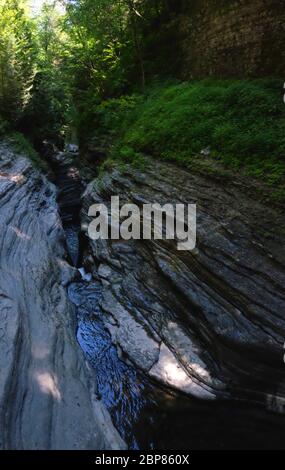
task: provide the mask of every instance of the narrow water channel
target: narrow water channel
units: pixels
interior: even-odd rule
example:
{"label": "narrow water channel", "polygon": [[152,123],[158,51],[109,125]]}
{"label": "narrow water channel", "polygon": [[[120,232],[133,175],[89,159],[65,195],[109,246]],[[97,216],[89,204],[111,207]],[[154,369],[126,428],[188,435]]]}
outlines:
{"label": "narrow water channel", "polygon": [[[186,450],[199,449],[257,449],[284,448],[285,422],[284,417],[264,410],[258,406],[228,401],[204,402],[162,389],[158,384],[153,383],[143,374],[120,358],[108,332],[105,328],[99,303],[101,294],[101,284],[94,280],[79,280],[69,284],[68,293],[71,301],[75,304],[77,311],[77,339],[86,357],[94,370],[98,396],[104,403],[111,415],[114,424],[131,449],[182,449]],[[58,201],[66,237],[67,248],[71,263],[77,268],[81,267],[84,247],[80,237],[80,197],[82,189],[79,172],[70,160],[59,160],[54,164],[55,180],[59,190]]]}

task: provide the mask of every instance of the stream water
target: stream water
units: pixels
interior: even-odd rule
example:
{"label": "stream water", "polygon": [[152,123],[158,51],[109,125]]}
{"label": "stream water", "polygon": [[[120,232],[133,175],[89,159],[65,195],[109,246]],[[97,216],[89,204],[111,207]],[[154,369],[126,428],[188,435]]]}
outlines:
{"label": "stream water", "polygon": [[[284,440],[285,428],[284,419],[257,406],[228,401],[224,402],[204,402],[163,389],[157,384],[152,382],[143,374],[120,358],[108,332],[105,328],[99,303],[101,294],[101,284],[97,281],[79,280],[68,285],[68,293],[71,301],[77,306],[77,339],[94,371],[98,397],[102,400],[112,416],[114,424],[131,449],[223,449],[246,449],[285,448]],[[66,236],[66,241],[71,263],[78,268],[81,267],[84,247],[80,240],[80,198],[82,187],[78,170],[69,163],[58,162],[56,166],[56,183],[59,189],[58,200]]]}

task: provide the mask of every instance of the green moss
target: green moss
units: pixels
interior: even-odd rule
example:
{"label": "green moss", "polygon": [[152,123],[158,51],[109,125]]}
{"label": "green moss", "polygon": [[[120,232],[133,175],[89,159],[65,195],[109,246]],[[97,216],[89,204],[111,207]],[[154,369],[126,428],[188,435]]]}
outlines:
{"label": "green moss", "polygon": [[41,159],[39,155],[32,146],[30,142],[24,137],[24,135],[18,132],[14,132],[9,135],[7,139],[6,139],[15,151],[22,154],[28,158],[29,158],[35,168],[43,171],[47,171],[47,164]]}

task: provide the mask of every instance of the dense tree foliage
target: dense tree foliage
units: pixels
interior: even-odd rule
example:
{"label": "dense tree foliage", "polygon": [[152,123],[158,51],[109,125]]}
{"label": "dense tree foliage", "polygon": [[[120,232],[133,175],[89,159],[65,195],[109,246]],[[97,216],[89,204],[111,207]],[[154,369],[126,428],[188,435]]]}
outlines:
{"label": "dense tree foliage", "polygon": [[[76,111],[76,117],[75,121],[79,136],[83,140],[87,138],[94,125],[94,112],[98,103],[107,98],[115,98],[134,90],[144,92],[146,86],[157,77],[163,77],[173,75],[174,71],[173,67],[175,60],[171,61],[170,53],[174,37],[173,28],[169,27],[164,29],[161,25],[165,22],[171,25],[170,18],[177,9],[177,3],[167,0],[74,0],[65,2],[66,8],[66,14],[64,20],[64,30],[68,39],[66,45],[64,67],[68,73],[70,89]],[[172,69],[170,75],[169,66],[172,61]],[[161,50],[157,55],[157,48]]]}
{"label": "dense tree foliage", "polygon": [[76,134],[83,152],[98,156],[102,155],[125,162],[142,161],[144,152],[159,157],[177,161],[187,167],[198,154],[199,163],[201,148],[212,147],[212,157],[224,164],[244,169],[253,176],[260,176],[277,187],[277,199],[285,195],[284,184],[285,167],[284,160],[285,143],[284,136],[285,108],[282,101],[282,83],[278,81],[219,81],[182,84],[175,81],[179,64],[177,19],[191,3],[184,0],[43,0],[41,11],[33,15],[27,6],[32,0],[0,0],[0,132],[10,125],[28,136],[36,148],[40,148],[44,139],[49,139],[61,146],[70,134]]}
{"label": "dense tree foliage", "polygon": [[[59,140],[66,124],[73,120],[75,114],[80,117],[88,109],[103,98],[118,96],[136,86],[143,91],[153,71],[149,65],[149,45],[144,39],[147,29],[151,30],[155,22],[172,8],[168,0],[46,0],[43,4],[40,14],[33,18],[28,8],[29,0],[0,0],[0,114],[3,119],[21,128],[37,145],[44,137]],[[59,5],[65,9],[58,10]]]}
{"label": "dense tree foliage", "polygon": [[24,0],[0,0],[0,100],[0,114],[2,119],[15,123],[19,119],[21,110],[28,101],[30,95],[29,92],[34,70],[36,57],[35,36],[35,31],[34,24],[28,16],[26,4]]}
{"label": "dense tree foliage", "polygon": [[49,139],[53,140],[58,144],[62,143],[65,124],[67,120],[67,115],[70,103],[69,88],[69,81],[65,73],[64,65],[64,61],[66,45],[66,37],[63,31],[62,22],[62,18],[57,8],[57,2],[46,2],[43,6],[41,13],[35,22],[36,26],[36,37],[37,59],[31,89],[30,98],[23,110],[19,128],[28,135],[36,147],[39,147],[44,139]]}

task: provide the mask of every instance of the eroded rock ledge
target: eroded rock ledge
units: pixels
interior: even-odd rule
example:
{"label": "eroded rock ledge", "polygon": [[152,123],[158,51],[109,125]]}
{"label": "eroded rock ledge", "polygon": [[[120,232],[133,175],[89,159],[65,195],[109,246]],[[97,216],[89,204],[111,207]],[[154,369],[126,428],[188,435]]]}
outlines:
{"label": "eroded rock ledge", "polygon": [[87,216],[88,208],[95,202],[103,202],[109,206],[111,195],[119,195],[122,203],[197,203],[198,217],[198,247],[192,252],[178,252],[173,241],[90,241],[95,276],[99,276],[103,286],[103,296],[101,307],[105,313],[105,322],[119,350],[134,363],[151,376],[182,391],[201,398],[210,399],[231,397],[259,402],[277,411],[283,411],[285,391],[285,366],[283,362],[285,331],[285,290],[284,215],[264,206],[247,196],[240,181],[232,184],[189,173],[171,165],[151,161],[142,172],[128,167],[121,171],[115,169],[91,183],[84,194],[83,220],[85,228],[90,220]]}
{"label": "eroded rock ledge", "polygon": [[64,234],[57,210],[55,187],[33,169],[28,160],[14,154],[6,145],[0,144],[0,218],[1,222],[0,245],[0,360],[0,449],[106,449],[123,448],[124,444],[113,427],[109,416],[102,404],[95,399],[94,379],[87,367],[75,338],[75,317],[73,308],[67,297],[65,286],[71,275],[70,268],[64,259],[65,255],[63,245]]}

